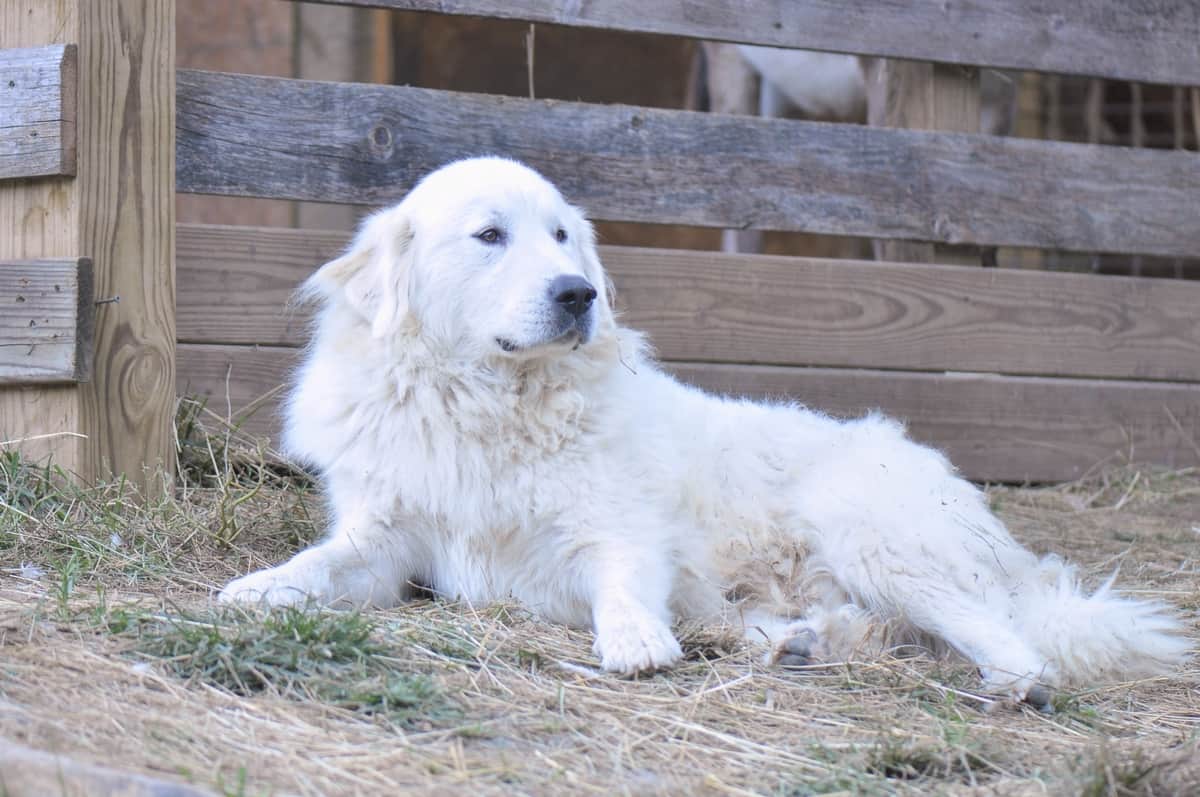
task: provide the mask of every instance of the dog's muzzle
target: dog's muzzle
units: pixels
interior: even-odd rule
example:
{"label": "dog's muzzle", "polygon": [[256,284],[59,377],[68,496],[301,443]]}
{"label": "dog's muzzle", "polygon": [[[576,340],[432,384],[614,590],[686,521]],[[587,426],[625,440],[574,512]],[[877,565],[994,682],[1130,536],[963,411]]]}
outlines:
{"label": "dog's muzzle", "polygon": [[582,277],[571,275],[562,275],[552,279],[547,288],[547,296],[550,313],[546,319],[546,336],[538,342],[523,345],[506,338],[496,338],[497,345],[506,353],[513,353],[528,348],[545,345],[569,345],[574,349],[590,341],[593,325],[593,316],[589,313],[598,294],[593,285]]}

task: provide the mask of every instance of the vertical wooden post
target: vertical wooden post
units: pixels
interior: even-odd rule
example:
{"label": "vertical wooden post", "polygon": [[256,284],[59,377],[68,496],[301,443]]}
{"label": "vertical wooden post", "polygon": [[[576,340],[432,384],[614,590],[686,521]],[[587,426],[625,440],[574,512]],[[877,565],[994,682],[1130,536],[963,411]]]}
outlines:
{"label": "vertical wooden post", "polygon": [[[979,71],[972,67],[876,58],[865,62],[868,99],[868,120],[871,125],[962,132],[978,132],[980,121],[980,93]],[[968,252],[936,249],[933,244],[902,241],[876,241],[877,259],[910,262],[942,262],[979,263],[978,249]]]}
{"label": "vertical wooden post", "polygon": [[0,0],[0,48],[70,43],[78,44],[77,175],[0,183],[0,258],[88,257],[93,260],[97,306],[94,369],[91,381],[75,387],[0,388],[0,439],[16,442],[23,455],[41,461],[48,458],[87,481],[123,474],[146,488],[156,489],[173,464],[175,297],[174,288],[175,0]]}

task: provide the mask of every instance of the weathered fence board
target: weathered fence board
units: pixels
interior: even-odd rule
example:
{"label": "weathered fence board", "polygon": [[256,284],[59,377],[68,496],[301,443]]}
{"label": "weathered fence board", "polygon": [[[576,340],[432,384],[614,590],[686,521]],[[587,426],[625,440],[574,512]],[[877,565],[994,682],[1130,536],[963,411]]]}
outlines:
{"label": "weathered fence board", "polygon": [[[867,89],[868,123],[874,126],[973,133],[980,131],[980,70],[968,67],[891,59],[871,58],[863,65]],[[952,252],[938,252],[933,244],[907,241],[875,241],[875,259],[889,261],[958,263],[964,265],[980,265],[980,252],[975,246]]]}
{"label": "weathered fence board", "polygon": [[[952,370],[1191,381],[1200,380],[1200,283],[1027,271],[604,247],[601,255],[615,282],[624,322],[648,332],[662,358],[677,360],[928,370]],[[308,315],[285,310],[291,291],[319,265],[336,256],[348,239],[348,234],[284,229],[180,225],[178,233],[178,333],[181,341],[299,345]]]}
{"label": "weathered fence board", "polygon": [[0,47],[35,47],[70,41],[78,45],[77,176],[0,182],[0,259],[71,258],[82,254],[92,258],[96,297],[101,300],[121,298],[97,307],[93,379],[83,385],[53,385],[0,391],[0,429],[30,461],[44,462],[48,459],[86,482],[124,474],[156,496],[162,489],[160,463],[168,474],[174,463],[174,136],[175,0],[64,0],[60,2],[0,1]]}
{"label": "weathered fence board", "polygon": [[90,378],[94,325],[94,310],[91,263],[88,259],[59,260],[0,261],[0,339],[0,385],[82,382]]}
{"label": "weathered fence board", "polygon": [[1168,83],[1200,83],[1200,8],[1190,0],[1078,0],[1068,6],[1039,0],[992,0],[970,2],[869,0],[677,0],[605,0],[596,3],[561,0],[317,0],[330,3],[512,19],[788,47],[1041,71],[1074,73],[1121,79]]}
{"label": "weathered fence board", "polygon": [[[977,481],[1056,481],[1077,478],[1098,463],[1129,458],[1180,467],[1200,464],[1194,441],[1200,438],[1200,386],[1160,383],[1007,377],[968,374],[951,375],[840,369],[670,363],[664,365],[684,380],[713,391],[738,395],[790,398],[838,415],[855,415],[876,408],[908,421],[914,437],[943,449],[967,476]],[[179,394],[206,396],[212,409],[223,416],[227,401],[245,430],[278,440],[280,389],[300,352],[292,348],[179,344],[178,383]],[[239,418],[239,410],[253,404],[258,409],[247,418]]]}
{"label": "weathered fence board", "polygon": [[1193,210],[1200,205],[1200,154],[1184,151],[1156,151],[950,133],[889,129],[452,93],[404,87],[330,83],[179,70],[178,75],[178,191],[371,204],[394,202],[422,175],[451,159],[485,153],[515,156],[542,170],[599,219],[789,230],[961,243],[1188,256],[1200,251],[1200,229]]}
{"label": "weathered fence board", "polygon": [[0,141],[0,179],[74,174],[76,155],[75,125],[77,76],[76,46],[72,44],[57,44],[43,47],[0,49]]}

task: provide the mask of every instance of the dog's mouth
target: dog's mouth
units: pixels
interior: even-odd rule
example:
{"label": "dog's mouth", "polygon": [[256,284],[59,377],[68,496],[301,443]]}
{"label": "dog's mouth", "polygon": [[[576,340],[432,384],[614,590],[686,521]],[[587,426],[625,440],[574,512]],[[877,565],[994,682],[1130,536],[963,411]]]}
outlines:
{"label": "dog's mouth", "polygon": [[570,346],[572,350],[578,349],[585,341],[584,333],[578,328],[573,326],[554,338],[540,342],[534,345],[524,346],[517,343],[508,338],[496,337],[495,342],[504,353],[515,353],[531,349],[552,346]]}

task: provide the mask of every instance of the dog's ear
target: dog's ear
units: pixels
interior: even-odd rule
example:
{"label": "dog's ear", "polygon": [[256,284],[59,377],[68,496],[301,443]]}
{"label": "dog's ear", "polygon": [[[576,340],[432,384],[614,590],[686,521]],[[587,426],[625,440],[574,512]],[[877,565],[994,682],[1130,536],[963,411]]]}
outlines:
{"label": "dog's ear", "polygon": [[400,208],[391,208],[373,216],[365,222],[348,249],[343,255],[321,267],[300,288],[301,299],[321,298],[327,301],[342,302],[368,322],[374,337],[383,337],[395,328],[408,315],[411,266],[412,226]]}

